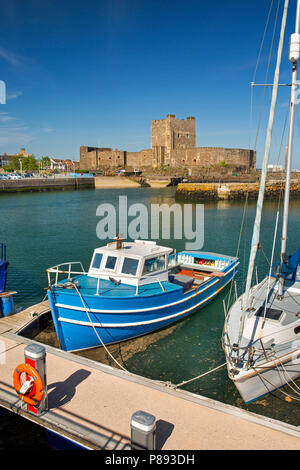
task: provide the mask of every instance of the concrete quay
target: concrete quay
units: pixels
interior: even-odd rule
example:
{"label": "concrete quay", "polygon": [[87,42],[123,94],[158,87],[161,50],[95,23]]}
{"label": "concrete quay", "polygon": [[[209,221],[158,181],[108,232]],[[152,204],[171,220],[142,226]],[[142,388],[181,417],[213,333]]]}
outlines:
{"label": "concrete quay", "polygon": [[[2,347],[0,353],[0,406],[17,413],[24,418],[35,422],[41,426],[84,445],[89,449],[122,450],[130,450],[130,423],[133,413],[141,409],[156,416],[157,432],[157,449],[170,450],[298,450],[300,446],[300,428],[245,411],[235,407],[152,380],[111,367],[76,354],[65,352],[44,344],[47,353],[46,358],[48,400],[48,411],[37,417],[27,412],[23,402],[19,400],[12,383],[12,374],[17,365],[24,362],[24,348],[35,341],[22,337],[22,323],[28,327],[28,321],[34,321],[36,315],[43,315],[47,310],[47,303],[43,302],[11,317],[9,322],[4,318],[0,318],[0,338]],[[18,326],[14,328],[14,319]]]}

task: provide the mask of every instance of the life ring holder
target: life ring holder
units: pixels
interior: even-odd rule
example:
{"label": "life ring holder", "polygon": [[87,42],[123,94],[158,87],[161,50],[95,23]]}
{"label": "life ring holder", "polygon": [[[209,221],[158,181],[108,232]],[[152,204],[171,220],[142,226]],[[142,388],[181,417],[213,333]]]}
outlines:
{"label": "life ring holder", "polygon": [[[42,380],[39,374],[35,368],[29,364],[22,363],[18,365],[15,369],[13,375],[13,384],[15,389],[19,396],[19,398],[28,404],[33,406],[37,406],[41,401],[44,395],[44,389]],[[20,379],[22,373],[28,374],[33,380],[33,387],[28,393],[28,395],[19,393],[22,386]]]}

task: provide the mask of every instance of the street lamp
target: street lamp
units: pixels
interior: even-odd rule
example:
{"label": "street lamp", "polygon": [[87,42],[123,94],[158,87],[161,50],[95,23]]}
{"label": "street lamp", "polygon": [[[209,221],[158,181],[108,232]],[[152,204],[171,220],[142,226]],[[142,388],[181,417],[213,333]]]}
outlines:
{"label": "street lamp", "polygon": [[19,159],[20,167],[20,171],[22,174],[22,159]]}

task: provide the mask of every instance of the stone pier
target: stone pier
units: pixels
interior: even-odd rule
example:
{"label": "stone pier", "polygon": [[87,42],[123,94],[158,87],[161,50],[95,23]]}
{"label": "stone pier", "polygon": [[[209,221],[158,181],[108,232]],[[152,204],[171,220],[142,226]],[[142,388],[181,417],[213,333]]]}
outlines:
{"label": "stone pier", "polygon": [[[259,182],[255,183],[182,183],[178,185],[175,196],[176,200],[180,201],[193,200],[220,200],[224,199],[229,200],[238,200],[245,199],[247,194],[249,199],[257,199],[259,188]],[[283,191],[285,187],[284,182],[276,181],[270,181],[266,184],[265,193],[265,199],[277,199],[281,191]],[[290,198],[300,198],[300,180],[297,181],[292,181],[290,187]]]}

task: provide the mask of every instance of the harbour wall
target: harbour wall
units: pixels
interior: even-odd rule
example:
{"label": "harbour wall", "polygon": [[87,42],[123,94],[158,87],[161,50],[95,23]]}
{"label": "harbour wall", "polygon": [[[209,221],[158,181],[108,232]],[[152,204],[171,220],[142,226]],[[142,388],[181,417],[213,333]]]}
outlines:
{"label": "harbour wall", "polygon": [[[246,198],[248,193],[248,199],[257,199],[259,190],[259,182],[254,183],[180,183],[177,188],[175,195],[176,200],[180,201],[195,200],[241,200]],[[274,181],[270,181],[266,183],[265,192],[265,199],[276,199],[285,186],[284,182]],[[290,198],[300,198],[300,180],[292,181],[290,187]]]}
{"label": "harbour wall", "polygon": [[56,190],[72,190],[94,188],[95,186],[94,178],[87,177],[89,178],[79,177],[81,178],[37,178],[31,179],[9,180],[0,180],[0,193],[19,192],[49,191]]}

